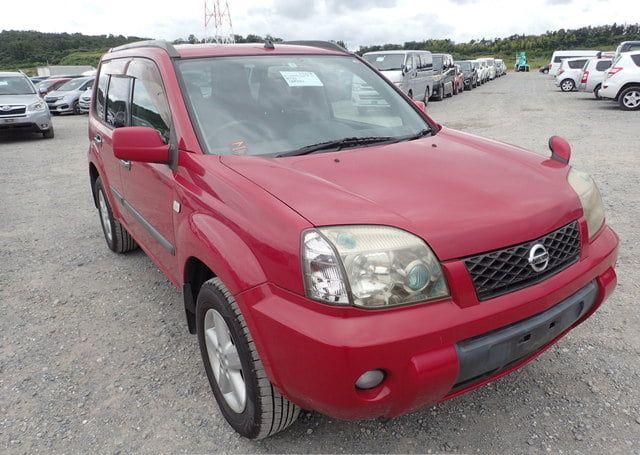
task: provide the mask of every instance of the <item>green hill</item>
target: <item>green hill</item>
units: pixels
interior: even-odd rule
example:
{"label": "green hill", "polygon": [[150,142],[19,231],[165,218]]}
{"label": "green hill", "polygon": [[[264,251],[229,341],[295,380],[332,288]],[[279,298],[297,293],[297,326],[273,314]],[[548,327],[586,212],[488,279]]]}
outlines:
{"label": "green hill", "polygon": [[127,37],[120,35],[103,35],[93,36],[76,33],[72,34],[66,33],[45,33],[34,31],[24,31],[2,30],[0,34],[0,69],[8,70],[13,69],[26,69],[49,64],[54,65],[60,64],[97,65],[100,56],[107,50],[112,47],[143,39],[138,37]]}

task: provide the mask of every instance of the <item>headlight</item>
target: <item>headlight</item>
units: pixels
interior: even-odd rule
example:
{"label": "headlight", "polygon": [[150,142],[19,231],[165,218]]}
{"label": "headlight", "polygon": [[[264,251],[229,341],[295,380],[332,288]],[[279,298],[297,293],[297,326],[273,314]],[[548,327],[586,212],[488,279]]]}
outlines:
{"label": "headlight", "polygon": [[46,104],[42,101],[38,101],[28,106],[29,111],[34,111],[34,112],[46,110]]}
{"label": "headlight", "polygon": [[584,172],[571,168],[568,175],[568,181],[579,197],[584,212],[584,216],[587,222],[589,239],[592,239],[602,226],[605,220],[604,209],[600,192],[596,184],[590,175]]}
{"label": "headlight", "polygon": [[439,261],[421,238],[396,228],[380,226],[338,226],[310,230],[303,235],[302,256],[306,293],[309,298],[332,304],[345,305],[351,304],[363,308],[380,308],[446,298],[449,294]]}

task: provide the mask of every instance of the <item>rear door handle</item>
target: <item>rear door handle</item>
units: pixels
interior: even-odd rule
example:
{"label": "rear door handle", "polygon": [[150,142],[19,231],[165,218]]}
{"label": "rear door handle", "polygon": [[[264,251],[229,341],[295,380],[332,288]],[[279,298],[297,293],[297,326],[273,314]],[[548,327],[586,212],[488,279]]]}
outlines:
{"label": "rear door handle", "polygon": [[95,135],[93,139],[93,141],[97,144],[102,144],[102,139],[100,135]]}
{"label": "rear door handle", "polygon": [[130,170],[131,168],[131,161],[125,160],[119,160],[120,163],[125,169]]}

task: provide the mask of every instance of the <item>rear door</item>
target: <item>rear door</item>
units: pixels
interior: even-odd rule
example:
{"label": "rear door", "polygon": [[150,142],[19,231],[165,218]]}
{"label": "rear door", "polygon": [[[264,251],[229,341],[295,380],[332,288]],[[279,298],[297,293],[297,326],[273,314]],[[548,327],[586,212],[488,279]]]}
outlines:
{"label": "rear door", "polygon": [[[174,179],[173,170],[166,164],[127,162],[122,169],[125,202],[129,213],[131,229],[136,240],[141,239],[148,254],[152,255],[169,272],[175,269],[175,244],[173,224],[174,196]],[[153,61],[145,58],[134,58],[127,70],[127,75],[131,82],[130,125],[135,126],[147,127],[156,129],[165,142],[169,144],[171,127],[171,114],[159,70]]]}

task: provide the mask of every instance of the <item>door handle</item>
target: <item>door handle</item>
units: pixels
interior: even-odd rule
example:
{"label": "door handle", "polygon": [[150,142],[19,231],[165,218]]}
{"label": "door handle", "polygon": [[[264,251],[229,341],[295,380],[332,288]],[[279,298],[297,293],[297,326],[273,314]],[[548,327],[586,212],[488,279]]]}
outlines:
{"label": "door handle", "polygon": [[93,139],[93,141],[97,144],[102,144],[102,138],[101,136],[96,134]]}
{"label": "door handle", "polygon": [[125,169],[130,170],[131,168],[131,161],[125,160],[119,160],[120,163]]}

